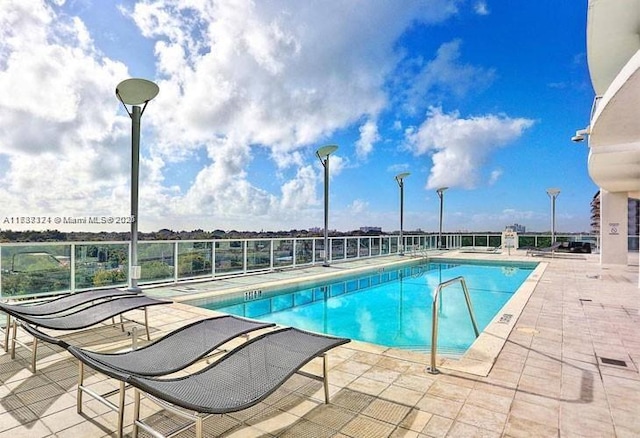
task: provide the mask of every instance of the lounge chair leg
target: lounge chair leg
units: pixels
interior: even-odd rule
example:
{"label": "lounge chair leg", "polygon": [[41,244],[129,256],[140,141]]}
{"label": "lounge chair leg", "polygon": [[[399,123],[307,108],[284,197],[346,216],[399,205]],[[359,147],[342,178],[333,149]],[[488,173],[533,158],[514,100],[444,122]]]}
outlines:
{"label": "lounge chair leg", "polygon": [[122,438],[123,436],[124,411],[125,405],[125,382],[121,381],[119,391],[119,398],[118,421],[118,438]]}
{"label": "lounge chair leg", "polygon": [[147,307],[145,307],[144,310],[145,327],[146,331],[147,339],[149,341],[151,340],[150,335],[149,327],[148,322],[148,314]]}
{"label": "lounge chair leg", "polygon": [[15,359],[15,348],[17,332],[17,323],[14,319],[12,329],[12,336],[11,359]]}
{"label": "lounge chair leg", "polygon": [[82,361],[78,360],[79,366],[78,382],[77,395],[77,412],[78,414],[82,413],[82,389],[84,377],[84,364]]}
{"label": "lounge chair leg", "polygon": [[133,427],[132,438],[137,438],[138,434],[138,423],[140,416],[140,392],[138,389],[134,389],[134,406]]}
{"label": "lounge chair leg", "polygon": [[122,314],[120,315],[120,319],[121,331],[124,332],[125,332],[124,324],[124,320]]}
{"label": "lounge chair leg", "polygon": [[196,414],[195,425],[195,429],[196,438],[202,438],[203,436],[203,421],[204,417],[202,415],[198,414],[197,416]]}
{"label": "lounge chair leg", "polygon": [[327,356],[328,355],[324,354],[322,355],[323,359],[323,380],[324,388],[325,400],[325,404],[329,404],[329,396],[328,375],[328,361]]}
{"label": "lounge chair leg", "polygon": [[37,354],[38,340],[35,336],[33,339],[32,352],[32,360],[31,365],[32,373],[36,374],[36,362]]}
{"label": "lounge chair leg", "polygon": [[9,333],[11,325],[11,315],[7,314],[6,315],[5,325],[4,332],[4,352],[8,352],[9,337]]}

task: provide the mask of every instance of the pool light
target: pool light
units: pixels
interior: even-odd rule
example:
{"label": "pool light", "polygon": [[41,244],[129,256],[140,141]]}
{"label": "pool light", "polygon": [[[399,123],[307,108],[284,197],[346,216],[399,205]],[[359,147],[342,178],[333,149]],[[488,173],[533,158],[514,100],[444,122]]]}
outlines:
{"label": "pool light", "polygon": [[315,152],[317,156],[324,168],[324,249],[323,266],[329,266],[329,262],[328,253],[329,249],[328,240],[328,221],[329,199],[329,156],[338,149],[338,145],[327,145],[320,148]]}
{"label": "pool light", "polygon": [[398,184],[400,191],[400,234],[399,238],[400,248],[399,255],[404,255],[403,226],[403,216],[404,194],[404,179],[410,175],[409,171],[399,174],[395,176],[395,179]]}
{"label": "pool light", "polygon": [[[135,78],[131,78],[120,82],[117,86],[115,92],[118,99],[123,105],[128,114],[132,120],[132,134],[131,138],[132,146],[131,175],[131,245],[129,263],[129,290],[138,291],[141,289],[136,285],[141,273],[138,265],[137,252],[138,216],[139,159],[140,141],[140,125],[141,117],[149,101],[156,97],[159,91],[159,87],[154,83],[145,79]],[[131,105],[131,112],[129,108],[127,105]]]}
{"label": "pool light", "polygon": [[447,187],[441,187],[436,190],[440,201],[439,220],[439,229],[437,247],[439,249],[443,247],[442,242],[442,235],[443,213],[443,204],[444,192],[449,188]]}

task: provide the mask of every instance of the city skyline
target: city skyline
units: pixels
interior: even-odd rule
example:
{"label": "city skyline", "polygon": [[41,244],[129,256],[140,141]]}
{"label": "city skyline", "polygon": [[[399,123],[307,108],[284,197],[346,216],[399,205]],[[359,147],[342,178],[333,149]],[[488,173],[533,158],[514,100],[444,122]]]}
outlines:
{"label": "city skyline", "polygon": [[[0,179],[0,229],[60,229],[64,231],[128,231],[130,210],[131,121],[114,94],[116,85],[131,76],[156,81],[161,91],[146,107],[142,120],[139,230],[281,230],[323,228],[323,171],[314,151],[329,143],[340,147],[331,157],[329,228],[344,232],[371,225],[389,232],[399,230],[399,197],[395,174],[410,172],[404,187],[404,230],[435,231],[439,225],[438,187],[449,187],[444,196],[443,231],[499,231],[516,222],[532,232],[550,230],[551,213],[548,187],[561,189],[556,202],[556,233],[590,231],[590,202],[597,190],[587,172],[588,147],[571,143],[570,136],[587,124],[593,95],[586,62],[586,3],[548,1],[518,5],[486,0],[407,1],[401,9],[393,3],[291,2],[212,1],[191,5],[169,0],[123,1],[109,5],[92,1],[36,1],[28,5],[16,0],[7,0],[0,5]],[[40,223],[10,223],[17,218],[44,218]],[[55,224],[56,218],[76,218],[73,222]],[[105,222],[89,223],[87,218],[104,218]]]}

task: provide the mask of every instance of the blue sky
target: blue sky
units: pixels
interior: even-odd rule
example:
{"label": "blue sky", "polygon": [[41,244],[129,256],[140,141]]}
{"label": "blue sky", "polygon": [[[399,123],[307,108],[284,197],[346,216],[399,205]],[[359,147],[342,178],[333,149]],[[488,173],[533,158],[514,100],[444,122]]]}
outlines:
{"label": "blue sky", "polygon": [[444,231],[501,231],[507,224],[522,223],[531,231],[550,230],[550,201],[545,189],[557,186],[561,191],[556,204],[557,232],[589,231],[590,201],[598,189],[587,174],[587,146],[569,141],[575,131],[587,125],[593,94],[586,61],[586,1],[507,2],[494,0],[332,1],[157,0],[100,2],[96,0],[44,1],[3,0],[0,9],[0,229],[127,230],[129,225],[10,224],[13,217],[80,218],[89,216],[126,217],[130,210],[130,120],[113,93],[118,82],[136,76],[157,82],[161,90],[142,116],[139,230],[274,230],[304,229],[323,226],[323,168],[313,152],[327,143],[340,146],[331,159],[329,228],[345,231],[376,225],[387,231],[399,230],[399,189],[393,177],[400,172],[412,173],[405,181],[405,230],[437,231],[439,210],[437,187],[448,186],[444,200]]}

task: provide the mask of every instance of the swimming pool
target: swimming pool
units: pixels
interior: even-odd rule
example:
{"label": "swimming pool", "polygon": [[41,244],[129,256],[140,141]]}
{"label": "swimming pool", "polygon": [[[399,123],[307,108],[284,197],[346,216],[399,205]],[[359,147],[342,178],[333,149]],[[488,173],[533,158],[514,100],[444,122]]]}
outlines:
{"label": "swimming pool", "polygon": [[[355,277],[344,277],[309,286],[270,291],[254,290],[228,297],[209,298],[204,302],[192,303],[199,306],[223,312],[353,339],[385,346],[425,352],[431,345],[431,308],[434,291],[440,283],[459,276],[464,278],[470,294],[479,330],[483,330],[531,273],[537,263],[482,263],[445,261],[441,262],[382,269]],[[462,354],[476,340],[460,284],[456,283],[442,291],[440,301],[438,350],[446,354]]]}

